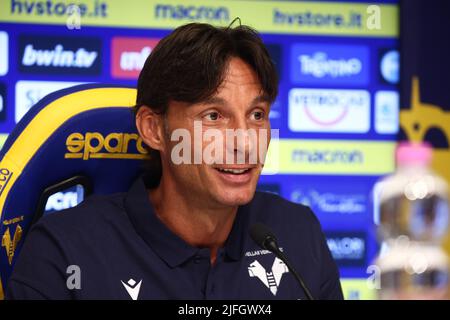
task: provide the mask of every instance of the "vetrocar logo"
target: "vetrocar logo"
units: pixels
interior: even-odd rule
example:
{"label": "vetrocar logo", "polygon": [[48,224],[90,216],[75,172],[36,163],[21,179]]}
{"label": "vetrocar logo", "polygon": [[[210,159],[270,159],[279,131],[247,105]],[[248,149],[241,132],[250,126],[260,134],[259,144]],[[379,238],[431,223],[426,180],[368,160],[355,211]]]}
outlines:
{"label": "vetrocar logo", "polygon": [[309,44],[297,44],[292,47],[291,56],[291,78],[294,83],[303,84],[328,84],[351,85],[364,85],[368,83],[369,79],[368,65],[369,61],[369,52],[367,47],[361,46],[337,45]]}
{"label": "vetrocar logo", "polygon": [[370,127],[370,95],[368,91],[362,90],[354,90],[300,89],[290,89],[289,96],[289,116],[288,120],[290,130],[296,132],[328,132],[351,133],[365,133],[369,131]]}
{"label": "vetrocar logo", "polygon": [[148,152],[144,146],[141,138],[135,133],[111,133],[104,137],[100,132],[87,132],[84,134],[76,132],[68,135],[66,142],[67,152],[64,157],[67,159],[81,159],[85,160],[102,158],[117,159],[144,159],[148,157]]}
{"label": "vetrocar logo", "polygon": [[354,266],[356,267],[365,265],[366,255],[366,237],[365,233],[361,232],[326,232],[327,243],[332,255],[336,262],[340,266]]}
{"label": "vetrocar logo", "polygon": [[83,75],[99,75],[101,72],[101,42],[98,38],[84,37],[60,37],[23,35],[19,37],[19,70],[24,73],[43,74],[60,74]]}
{"label": "vetrocar logo", "polygon": [[160,39],[138,38],[116,37],[112,39],[112,46],[111,53],[112,51],[111,73],[113,77],[118,78],[136,79],[138,76],[147,58]]}

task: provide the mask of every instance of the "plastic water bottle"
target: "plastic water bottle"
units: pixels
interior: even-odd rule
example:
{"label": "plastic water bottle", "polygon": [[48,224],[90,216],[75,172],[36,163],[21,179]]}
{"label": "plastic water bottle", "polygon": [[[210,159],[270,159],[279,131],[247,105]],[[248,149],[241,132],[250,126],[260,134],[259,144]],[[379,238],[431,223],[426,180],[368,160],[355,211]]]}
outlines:
{"label": "plastic water bottle", "polygon": [[375,192],[379,204],[375,219],[378,224],[377,233],[382,246],[375,264],[378,268],[380,278],[378,295],[380,299],[449,299],[449,269],[448,258],[441,246],[441,242],[446,233],[449,219],[448,187],[445,181],[430,169],[430,164],[432,157],[432,149],[429,145],[422,143],[400,143],[396,151],[397,167],[396,172],[384,178],[377,186]]}

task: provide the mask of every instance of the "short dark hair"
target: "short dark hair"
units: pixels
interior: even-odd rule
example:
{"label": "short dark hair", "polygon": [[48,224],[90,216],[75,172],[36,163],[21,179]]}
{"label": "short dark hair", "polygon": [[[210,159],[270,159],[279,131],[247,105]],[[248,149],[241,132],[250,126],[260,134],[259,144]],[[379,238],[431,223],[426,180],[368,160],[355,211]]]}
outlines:
{"label": "short dark hair", "polygon": [[[138,79],[136,105],[134,109],[135,114],[144,105],[161,114],[165,114],[170,101],[177,101],[191,103],[196,103],[206,100],[216,93],[223,80],[228,62],[233,57],[240,58],[254,70],[260,82],[263,91],[270,103],[274,102],[278,92],[278,77],[276,69],[272,60],[258,33],[253,29],[247,26],[241,25],[234,27],[215,27],[211,25],[202,23],[191,23],[179,27],[159,42],[147,59]],[[162,172],[160,155],[158,151],[148,148],[150,153],[150,159],[144,163],[146,173],[147,187],[156,187],[159,183]]]}
{"label": "short dark hair", "polygon": [[223,80],[228,61],[232,57],[238,57],[248,64],[255,72],[270,103],[274,101],[278,92],[278,78],[275,66],[268,52],[259,35],[254,29],[244,25],[233,27],[217,27],[202,23],[190,23],[177,28],[170,34],[161,40],[147,59],[138,79],[135,113],[141,106],[146,105],[156,112],[165,113],[169,102],[174,101],[193,103],[198,103],[214,95]]}

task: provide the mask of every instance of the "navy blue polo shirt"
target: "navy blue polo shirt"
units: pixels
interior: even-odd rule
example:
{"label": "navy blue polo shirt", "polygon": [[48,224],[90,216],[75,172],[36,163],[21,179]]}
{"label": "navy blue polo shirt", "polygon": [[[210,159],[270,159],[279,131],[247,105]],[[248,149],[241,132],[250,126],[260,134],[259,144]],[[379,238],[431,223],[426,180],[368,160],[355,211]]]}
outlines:
{"label": "navy blue polo shirt", "polygon": [[218,251],[216,264],[210,265],[210,249],[193,247],[170,231],[154,213],[144,181],[141,177],[131,187],[127,193],[105,196],[92,196],[76,207],[43,217],[30,230],[7,286],[6,298],[12,299],[306,299],[303,291],[284,263],[269,252],[260,249],[249,236],[249,228],[253,223],[260,222],[268,226],[278,238],[278,243],[300,274],[316,299],[342,299],[338,270],[331,256],[318,220],[308,207],[292,203],[272,194],[256,192],[251,202],[239,208],[230,234],[223,248]]}

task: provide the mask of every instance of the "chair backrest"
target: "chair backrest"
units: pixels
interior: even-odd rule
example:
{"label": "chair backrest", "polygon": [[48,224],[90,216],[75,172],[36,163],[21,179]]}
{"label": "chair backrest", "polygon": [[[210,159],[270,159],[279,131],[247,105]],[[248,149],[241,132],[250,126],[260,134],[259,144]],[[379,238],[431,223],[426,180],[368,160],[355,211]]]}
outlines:
{"label": "chair backrest", "polygon": [[0,299],[3,295],[3,289],[10,275],[26,234],[33,222],[40,218],[43,213],[48,196],[76,185],[84,187],[84,194],[106,194],[126,191],[133,181],[143,170],[143,160],[148,158],[148,153],[137,134],[131,107],[136,103],[136,89],[115,86],[81,85],[56,92],[47,96],[34,106],[17,125],[6,141],[0,153]]}

